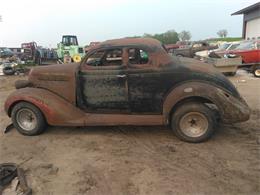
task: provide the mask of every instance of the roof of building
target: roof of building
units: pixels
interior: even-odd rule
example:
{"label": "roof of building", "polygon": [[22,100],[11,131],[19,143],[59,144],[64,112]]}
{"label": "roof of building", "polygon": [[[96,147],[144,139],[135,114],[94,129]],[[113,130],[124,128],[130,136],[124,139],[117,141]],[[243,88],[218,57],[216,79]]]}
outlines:
{"label": "roof of building", "polygon": [[259,2],[257,3],[256,3],[240,10],[236,12],[231,14],[232,15],[236,15],[245,14],[256,10],[260,10],[260,2]]}

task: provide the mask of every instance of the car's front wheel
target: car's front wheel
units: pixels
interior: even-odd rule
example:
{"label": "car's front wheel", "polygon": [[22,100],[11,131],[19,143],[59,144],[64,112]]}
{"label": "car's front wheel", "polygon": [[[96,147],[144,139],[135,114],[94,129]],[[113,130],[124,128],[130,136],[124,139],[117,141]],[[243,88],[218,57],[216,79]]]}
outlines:
{"label": "car's front wheel", "polygon": [[174,131],[175,135],[180,139],[184,141],[189,142],[196,143],[205,141],[211,137],[214,132],[214,129],[216,125],[216,121],[214,112],[209,107],[202,103],[192,102],[188,102],[190,103],[185,103],[177,107],[176,109],[172,115],[171,122],[171,126]]}
{"label": "car's front wheel", "polygon": [[12,121],[15,127],[21,134],[30,136],[37,135],[43,132],[45,129],[47,125],[46,121],[41,111],[37,107],[32,104],[25,102],[21,102],[17,104],[16,104],[12,110],[11,115]]}

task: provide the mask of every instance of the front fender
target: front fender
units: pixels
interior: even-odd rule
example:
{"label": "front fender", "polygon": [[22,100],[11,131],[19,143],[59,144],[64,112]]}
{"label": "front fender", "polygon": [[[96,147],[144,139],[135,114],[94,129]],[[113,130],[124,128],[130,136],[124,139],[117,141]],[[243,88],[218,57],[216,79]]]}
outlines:
{"label": "front fender", "polygon": [[221,118],[224,123],[232,123],[245,121],[249,119],[250,115],[250,110],[247,104],[242,98],[238,99],[228,92],[218,87],[207,83],[199,82],[189,82],[181,85],[173,89],[168,95],[165,99],[163,106],[163,114],[165,118],[169,118],[168,117],[175,105],[185,99],[190,98],[197,97],[209,100],[211,102],[216,105],[219,111]]}
{"label": "front fender", "polygon": [[39,88],[32,88],[28,87],[26,88],[18,89],[9,95],[5,103],[5,109],[6,113],[10,116],[11,114],[11,110],[15,104],[19,102],[24,101],[31,103],[37,107],[41,110],[46,119],[48,124],[53,125],[65,125],[71,126],[84,125],[84,116],[85,116],[84,112],[79,109],[74,105],[69,102],[63,98],[47,90]]}

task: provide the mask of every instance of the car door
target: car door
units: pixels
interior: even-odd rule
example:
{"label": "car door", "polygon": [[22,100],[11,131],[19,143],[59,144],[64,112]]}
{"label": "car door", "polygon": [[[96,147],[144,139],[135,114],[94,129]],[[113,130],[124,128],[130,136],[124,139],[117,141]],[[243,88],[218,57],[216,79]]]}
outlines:
{"label": "car door", "polygon": [[161,73],[155,69],[152,63],[151,57],[148,52],[143,49],[136,47],[128,48],[128,81],[129,101],[130,109],[132,113],[151,113],[156,114],[161,112],[161,105],[163,97],[161,96],[163,95],[162,91],[164,88],[162,85],[163,82]]}
{"label": "car door", "polygon": [[127,78],[127,71],[126,67],[122,48],[114,48],[112,49],[100,49],[90,53],[84,62],[81,66],[79,74],[80,92],[80,98],[79,102],[83,102],[81,104],[87,111],[115,113],[113,112],[127,112],[128,108],[128,101]]}

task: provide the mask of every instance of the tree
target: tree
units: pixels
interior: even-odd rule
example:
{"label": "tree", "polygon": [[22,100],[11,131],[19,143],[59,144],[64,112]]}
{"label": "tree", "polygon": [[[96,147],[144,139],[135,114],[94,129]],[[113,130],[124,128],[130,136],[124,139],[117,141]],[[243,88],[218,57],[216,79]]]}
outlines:
{"label": "tree", "polygon": [[183,31],[178,34],[178,38],[182,41],[189,41],[191,38],[191,33],[188,31],[183,30]]}
{"label": "tree", "polygon": [[223,38],[227,37],[228,31],[225,29],[221,29],[223,30],[219,30],[217,33],[218,36],[222,38]]}
{"label": "tree", "polygon": [[168,44],[175,43],[179,40],[178,35],[178,33],[174,30],[170,30],[164,33],[158,34],[151,35],[153,34],[144,33],[143,37],[148,38],[153,38],[158,40],[164,44]]}

